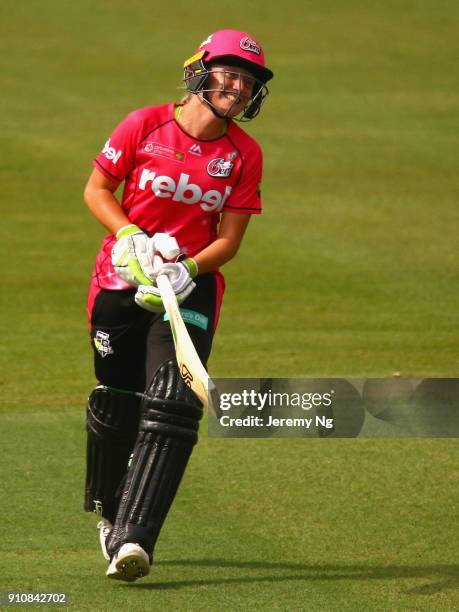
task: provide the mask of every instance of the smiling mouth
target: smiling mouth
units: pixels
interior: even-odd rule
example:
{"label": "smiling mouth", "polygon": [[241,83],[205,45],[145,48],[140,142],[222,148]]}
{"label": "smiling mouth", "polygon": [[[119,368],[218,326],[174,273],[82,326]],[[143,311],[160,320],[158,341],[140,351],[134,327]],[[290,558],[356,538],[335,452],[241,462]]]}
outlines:
{"label": "smiling mouth", "polygon": [[236,104],[238,104],[242,102],[246,102],[246,96],[242,95],[241,92],[236,91],[232,92],[228,91],[222,91],[220,95],[225,99],[230,101]]}
{"label": "smiling mouth", "polygon": [[240,98],[240,96],[239,92],[233,91],[235,92],[227,91],[223,91],[221,94],[222,96],[231,100],[235,100],[239,98]]}

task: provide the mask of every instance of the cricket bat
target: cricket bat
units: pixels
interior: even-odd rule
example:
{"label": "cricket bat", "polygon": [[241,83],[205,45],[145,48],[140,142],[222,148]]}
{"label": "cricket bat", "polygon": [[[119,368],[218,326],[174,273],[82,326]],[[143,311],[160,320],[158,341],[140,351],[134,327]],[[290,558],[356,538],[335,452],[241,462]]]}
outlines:
{"label": "cricket bat", "polygon": [[158,288],[168,316],[175,347],[177,361],[180,373],[185,382],[203,403],[204,407],[212,409],[217,417],[221,416],[218,392],[214,384],[200,360],[181,315],[177,300],[167,275],[163,274],[157,277],[156,282]]}

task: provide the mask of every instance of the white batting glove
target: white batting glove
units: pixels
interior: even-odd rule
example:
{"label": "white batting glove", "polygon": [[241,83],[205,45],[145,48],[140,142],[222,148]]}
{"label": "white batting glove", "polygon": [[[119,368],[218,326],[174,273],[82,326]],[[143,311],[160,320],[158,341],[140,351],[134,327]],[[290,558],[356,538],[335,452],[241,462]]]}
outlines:
{"label": "white batting glove", "polygon": [[[198,274],[198,268],[196,263],[191,257],[177,263],[168,263],[155,266],[155,277],[165,273],[169,278],[173,290],[176,296],[179,305],[191,294],[196,285],[192,279]],[[143,308],[152,312],[164,312],[164,307],[159,290],[156,286],[151,286],[141,285],[138,288],[135,298],[136,303]]]}
{"label": "white batting glove", "polygon": [[175,237],[169,235],[169,234],[156,232],[149,240],[150,248],[150,253],[156,276],[156,270],[163,264],[163,259],[170,260],[175,260],[180,254],[180,248]]}
{"label": "white batting glove", "polygon": [[112,263],[117,273],[128,283],[133,286],[146,285],[151,285],[154,278],[153,261],[154,255],[153,246],[148,236],[136,225],[131,224],[121,228],[116,235],[117,241],[112,249]]}

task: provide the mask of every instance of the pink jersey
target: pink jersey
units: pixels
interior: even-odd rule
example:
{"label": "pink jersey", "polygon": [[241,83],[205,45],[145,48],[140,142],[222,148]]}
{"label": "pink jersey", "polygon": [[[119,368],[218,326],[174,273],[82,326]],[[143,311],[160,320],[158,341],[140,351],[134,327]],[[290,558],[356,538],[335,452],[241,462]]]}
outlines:
{"label": "pink jersey", "polygon": [[[216,239],[220,213],[227,211],[245,214],[257,214],[261,212],[259,189],[262,171],[262,154],[259,145],[231,120],[225,135],[212,140],[200,140],[189,135],[179,126],[174,116],[176,104],[142,108],[130,113],[116,128],[95,160],[93,165],[109,179],[117,183],[125,182],[121,205],[130,221],[150,233],[165,232],[176,238],[184,255],[193,256]],[[89,296],[90,307],[96,294],[100,289],[125,289],[130,287],[116,273],[111,263],[111,250],[116,238],[111,234],[105,237],[96,260]]]}

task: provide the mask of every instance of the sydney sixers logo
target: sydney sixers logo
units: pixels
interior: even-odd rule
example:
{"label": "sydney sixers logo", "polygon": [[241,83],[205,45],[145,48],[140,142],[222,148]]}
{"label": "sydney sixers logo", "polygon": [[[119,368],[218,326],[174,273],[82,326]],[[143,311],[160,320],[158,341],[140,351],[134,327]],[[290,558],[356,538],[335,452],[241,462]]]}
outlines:
{"label": "sydney sixers logo", "polygon": [[246,51],[247,51],[260,55],[261,51],[261,49],[257,42],[252,39],[248,37],[246,37],[240,40],[240,48]]}
{"label": "sydney sixers logo", "polygon": [[229,177],[233,168],[234,163],[226,160],[222,158],[216,158],[211,160],[207,166],[207,171],[210,176],[215,177],[221,178],[225,178]]}

